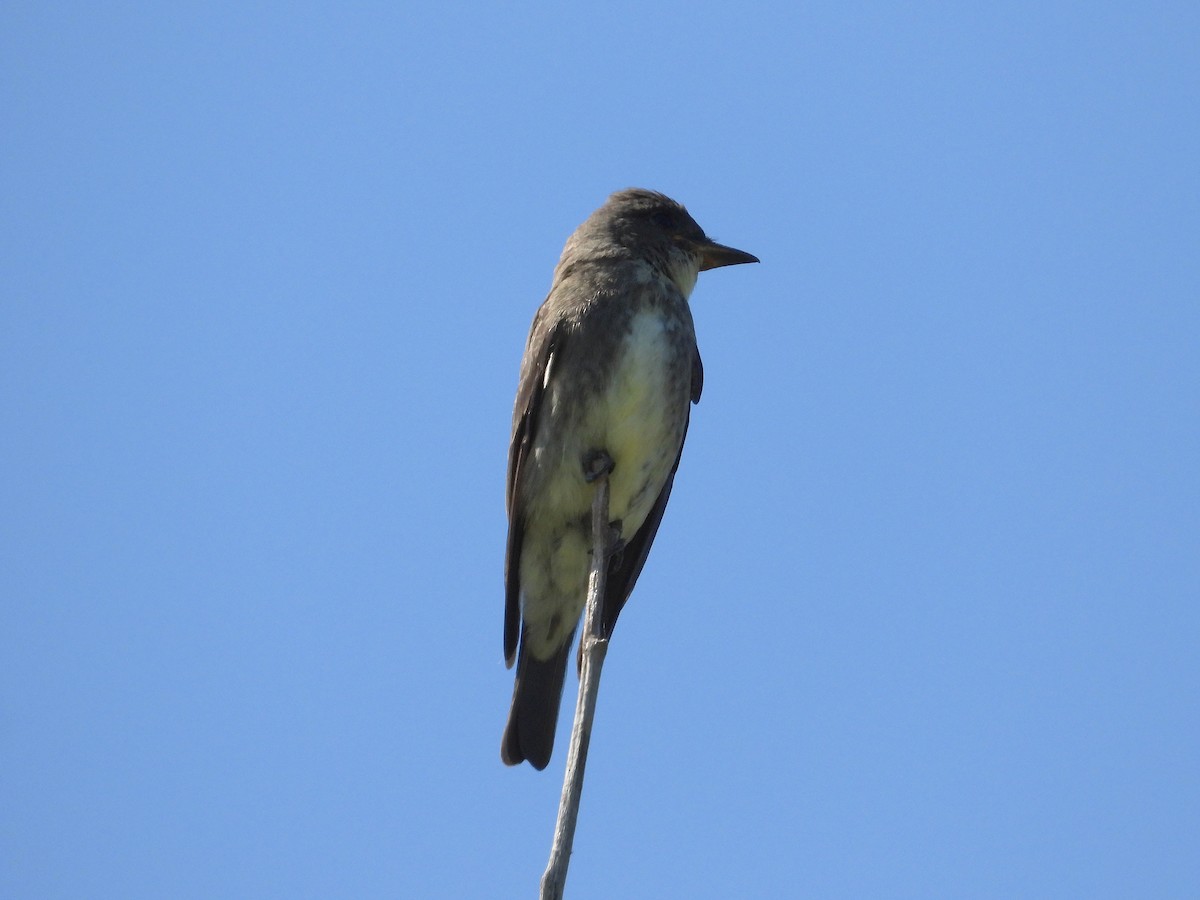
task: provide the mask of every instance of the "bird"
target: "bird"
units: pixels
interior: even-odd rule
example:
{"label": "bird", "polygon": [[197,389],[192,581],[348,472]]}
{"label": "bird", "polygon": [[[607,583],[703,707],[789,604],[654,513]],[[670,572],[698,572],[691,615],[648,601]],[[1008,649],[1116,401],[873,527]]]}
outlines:
{"label": "bird", "polygon": [[553,274],[551,289],[533,319],[520,368],[508,458],[506,497],[508,527],[505,557],[504,657],[507,667],[517,666],[511,707],[501,744],[501,759],[508,766],[526,761],[543,770],[551,758],[568,657],[585,603],[592,540],[591,513],[595,476],[605,474],[609,480],[609,515],[617,550],[609,559],[601,629],[607,639],[641,572],[661,521],[680,460],[692,405],[701,399],[703,369],[688,301],[701,270],[760,261],[755,256],[711,240],[682,205],[659,192],[633,188],[613,193],[568,239]]}

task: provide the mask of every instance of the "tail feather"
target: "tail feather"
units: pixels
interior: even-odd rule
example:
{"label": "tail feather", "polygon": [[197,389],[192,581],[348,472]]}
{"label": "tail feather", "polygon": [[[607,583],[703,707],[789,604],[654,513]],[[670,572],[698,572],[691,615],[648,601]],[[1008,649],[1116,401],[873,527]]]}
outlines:
{"label": "tail feather", "polygon": [[546,660],[536,659],[526,648],[524,638],[521,643],[511,709],[502,740],[501,758],[506,765],[516,765],[527,759],[534,768],[541,770],[547,766],[552,753],[565,676],[566,663],[573,639],[568,638],[554,655]]}

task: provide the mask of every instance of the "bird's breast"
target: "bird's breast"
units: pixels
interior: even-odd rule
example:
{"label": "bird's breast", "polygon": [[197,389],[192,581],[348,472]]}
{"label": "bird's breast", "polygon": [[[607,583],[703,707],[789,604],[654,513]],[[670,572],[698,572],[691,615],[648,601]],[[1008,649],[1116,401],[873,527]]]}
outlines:
{"label": "bird's breast", "polygon": [[683,301],[675,305],[661,295],[648,298],[611,316],[587,320],[568,340],[563,358],[552,360],[543,398],[543,412],[523,488],[530,522],[545,525],[552,521],[586,521],[595,489],[584,480],[583,461],[595,450],[607,452],[614,464],[610,478],[610,518],[622,522],[622,537],[629,538],[640,527],[666,481],[678,455],[687,422],[695,341],[690,315]]}
{"label": "bird's breast", "polygon": [[621,537],[628,540],[641,528],[677,460],[687,420],[695,342],[689,311],[667,303],[649,301],[610,317],[585,323],[567,340],[561,359],[551,360],[536,436],[522,484],[524,531],[521,565],[522,610],[532,653],[547,659],[574,625],[584,598],[591,541],[590,512],[595,489],[585,481],[583,463],[593,450],[604,450],[613,459],[609,499],[610,521],[621,521]]}
{"label": "bird's breast", "polygon": [[624,521],[623,535],[628,538],[641,524],[662,487],[677,456],[682,439],[690,396],[691,338],[685,323],[656,306],[636,311],[629,320],[624,340],[619,343],[595,403],[584,415],[588,420],[582,431],[595,447],[606,450],[615,464],[610,480],[610,517]]}

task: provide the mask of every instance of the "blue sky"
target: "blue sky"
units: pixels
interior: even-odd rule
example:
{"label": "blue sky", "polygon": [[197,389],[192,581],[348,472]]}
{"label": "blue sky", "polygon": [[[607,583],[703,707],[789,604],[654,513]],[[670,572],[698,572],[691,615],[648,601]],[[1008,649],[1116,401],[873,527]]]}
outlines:
{"label": "blue sky", "polygon": [[763,264],[704,273],[692,301],[707,376],[664,527],[608,653],[568,897],[1195,897],[1200,885],[1200,535],[1200,7],[1181,3],[707,4],[589,5],[9,4],[0,15],[0,417],[0,893],[13,897],[532,897],[548,853],[565,755],[563,733],[548,771],[503,768],[497,754],[512,683],[501,656],[504,459],[520,352],[564,239],[613,190],[637,184],[682,200],[713,237],[759,255]]}

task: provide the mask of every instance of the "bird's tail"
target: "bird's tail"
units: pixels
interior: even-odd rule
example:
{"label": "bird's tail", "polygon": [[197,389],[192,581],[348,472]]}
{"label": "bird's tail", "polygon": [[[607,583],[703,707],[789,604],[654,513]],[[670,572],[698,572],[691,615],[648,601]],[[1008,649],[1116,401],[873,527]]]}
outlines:
{"label": "bird's tail", "polygon": [[501,746],[501,760],[508,765],[516,765],[527,759],[535,769],[541,770],[546,767],[551,757],[564,682],[566,663],[572,643],[573,633],[550,659],[538,660],[529,652],[523,634],[519,655],[512,703]]}

